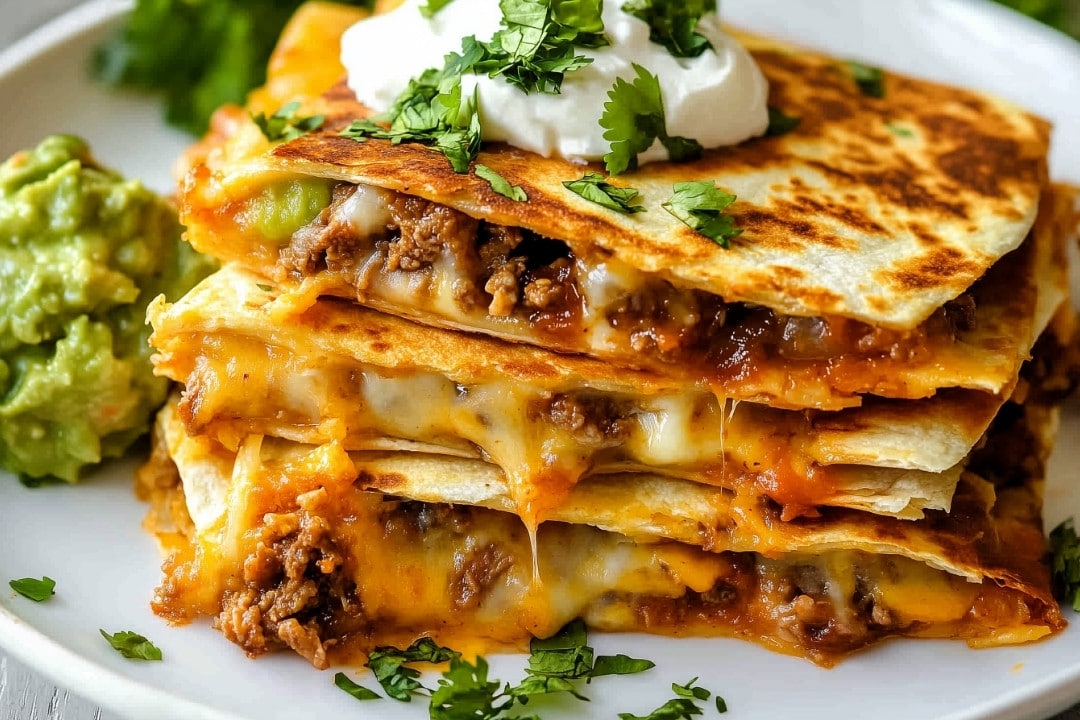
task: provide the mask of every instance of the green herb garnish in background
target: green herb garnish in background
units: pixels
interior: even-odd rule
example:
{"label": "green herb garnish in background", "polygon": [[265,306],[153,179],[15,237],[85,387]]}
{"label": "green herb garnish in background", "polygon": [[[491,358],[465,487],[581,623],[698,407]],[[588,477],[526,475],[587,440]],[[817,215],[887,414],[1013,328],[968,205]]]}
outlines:
{"label": "green herb garnish in background", "polygon": [[630,187],[623,187],[612,185],[603,174],[596,172],[587,172],[578,180],[562,182],[565,187],[585,199],[605,207],[622,213],[629,214],[646,211],[645,207],[636,203],[640,194],[637,189]]}
{"label": "green herb garnish in background", "polygon": [[293,140],[315,130],[319,129],[325,121],[325,115],[301,116],[296,115],[300,105],[298,100],[285,105],[272,115],[268,117],[262,112],[252,115],[252,119],[267,139],[272,142]]}
{"label": "green herb garnish in background", "polygon": [[110,634],[100,628],[99,631],[109,644],[125,658],[152,661],[162,661],[162,651],[145,637],[131,631],[119,631],[114,634]]}
{"label": "green herb garnish in background", "polygon": [[[248,91],[265,82],[267,62],[281,31],[302,0],[263,2],[256,0],[137,0],[126,22],[94,53],[93,64],[95,75],[108,84],[160,92],[165,95],[165,117],[170,124],[197,135],[206,131],[211,113],[225,103],[243,103]],[[348,4],[372,8],[375,0],[338,0]]]}
{"label": "green herb garnish in background", "polygon": [[433,17],[440,11],[452,2],[452,0],[428,0],[425,4],[420,6],[420,12],[423,17],[429,19]]}
{"label": "green herb garnish in background", "polygon": [[668,135],[660,86],[658,78],[640,65],[633,63],[636,78],[630,83],[618,77],[608,95],[599,124],[605,131],[602,137],[611,142],[610,151],[603,157],[609,174],[615,175],[637,167],[637,156],[649,148],[658,138],[667,151],[672,162],[679,162],[693,160],[701,156],[703,148],[699,142],[689,138]]}
{"label": "green herb garnish in background", "polygon": [[1051,566],[1054,589],[1060,600],[1068,604],[1075,610],[1080,611],[1080,539],[1077,535],[1071,518],[1060,523],[1049,535],[1049,539],[1052,556]]}
{"label": "green herb garnish in background", "polygon": [[885,75],[882,69],[849,59],[843,64],[863,95],[879,99],[884,97],[884,79]]}
{"label": "green herb garnish in background", "polygon": [[40,581],[34,578],[28,578],[14,579],[9,581],[9,585],[14,591],[27,598],[36,602],[41,602],[47,600],[55,594],[55,581],[47,576],[43,576]]}
{"label": "green herb garnish in background", "polygon": [[741,234],[742,230],[736,227],[731,216],[724,214],[724,210],[735,201],[736,196],[719,189],[711,180],[697,182],[682,182],[674,184],[674,196],[662,206],[686,225],[725,248],[730,247],[730,241]]}
{"label": "green herb garnish in background", "polygon": [[622,5],[623,11],[647,23],[650,28],[650,41],[664,46],[673,57],[697,57],[712,46],[706,37],[696,32],[696,27],[701,17],[708,12],[716,12],[716,0],[630,0]]}
{"label": "green herb garnish in background", "polygon": [[1016,10],[1075,38],[1080,40],[1080,6],[1073,0],[995,0],[1000,4]]}

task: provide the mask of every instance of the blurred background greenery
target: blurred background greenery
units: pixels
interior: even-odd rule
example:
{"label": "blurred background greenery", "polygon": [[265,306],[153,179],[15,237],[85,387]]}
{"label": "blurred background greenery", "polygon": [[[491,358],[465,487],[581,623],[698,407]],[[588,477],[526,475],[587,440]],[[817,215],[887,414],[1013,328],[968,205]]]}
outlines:
{"label": "blurred background greenery", "polygon": [[1041,21],[1080,40],[1080,0],[996,0],[1001,4],[1012,8]]}

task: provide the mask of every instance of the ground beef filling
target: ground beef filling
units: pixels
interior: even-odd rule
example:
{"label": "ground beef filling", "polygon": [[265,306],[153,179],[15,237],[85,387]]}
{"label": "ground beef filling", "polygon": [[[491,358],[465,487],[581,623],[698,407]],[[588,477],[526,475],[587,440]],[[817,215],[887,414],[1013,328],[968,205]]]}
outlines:
{"label": "ground beef filling", "polygon": [[326,652],[337,640],[361,625],[363,620],[351,581],[342,570],[343,556],[333,541],[328,520],[320,515],[320,505],[326,502],[326,490],[319,490],[299,497],[299,507],[295,512],[270,514],[265,517],[260,540],[255,550],[242,564],[242,590],[225,592],[215,625],[231,640],[253,656],[282,647],[288,647],[322,670],[330,665]]}
{"label": "ground beef filling", "polygon": [[387,220],[381,230],[362,238],[349,220],[350,200],[357,186],[342,183],[334,188],[331,204],[308,225],[297,231],[279,253],[282,269],[303,277],[326,271],[347,280],[360,298],[380,294],[379,285],[390,274],[402,272],[423,276],[408,285],[419,306],[425,306],[423,294],[435,292],[437,272],[451,275],[454,301],[463,313],[519,320],[544,337],[575,349],[585,316],[601,312],[611,327],[621,332],[623,350],[670,362],[685,361],[688,356],[704,357],[717,367],[745,365],[755,359],[779,356],[794,361],[828,360],[844,354],[912,361],[932,343],[951,339],[975,326],[975,301],[966,294],[940,308],[929,320],[913,331],[894,331],[840,318],[782,316],[762,307],[727,302],[709,293],[677,288],[665,281],[655,279],[613,300],[606,308],[585,308],[575,260],[567,244],[518,228],[493,224],[418,197],[384,191]]}

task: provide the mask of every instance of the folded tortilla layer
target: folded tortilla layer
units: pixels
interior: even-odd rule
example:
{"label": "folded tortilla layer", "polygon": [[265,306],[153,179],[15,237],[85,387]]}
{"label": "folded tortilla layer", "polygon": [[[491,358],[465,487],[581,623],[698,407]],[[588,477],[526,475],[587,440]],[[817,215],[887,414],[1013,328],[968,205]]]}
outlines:
{"label": "folded tortilla layer", "polygon": [[838,509],[817,518],[782,523],[777,506],[748,494],[742,496],[684,481],[635,473],[587,478],[533,535],[512,511],[504,478],[495,466],[481,461],[408,452],[346,452],[338,442],[315,446],[249,435],[234,452],[205,436],[190,436],[172,405],[159,418],[159,449],[141,477],[186,528],[186,532],[166,534],[173,549],[153,605],[158,613],[179,623],[204,614],[251,655],[287,645],[320,666],[384,644],[407,644],[421,633],[469,647],[518,647],[532,636],[546,636],[577,616],[596,629],[742,637],[828,665],[884,636],[955,637],[979,646],[1028,642],[1060,629],[1064,623],[1050,592],[1039,519],[1040,483],[1035,479],[998,487],[972,474],[965,475],[951,513],[936,512],[917,523]]}
{"label": "folded tortilla layer", "polygon": [[[577,165],[497,145],[487,147],[478,159],[527,191],[529,202],[512,202],[472,174],[455,174],[440,154],[417,144],[350,140],[335,133],[344,122],[368,114],[339,87],[311,106],[330,115],[329,129],[282,145],[270,146],[251,123],[238,118],[229,141],[190,170],[180,197],[189,240],[202,251],[244,264],[283,285],[303,283],[305,292],[338,295],[431,324],[478,331],[565,351],[582,352],[712,385],[717,395],[793,408],[857,406],[864,394],[917,399],[951,386],[1006,393],[1038,332],[1032,322],[1036,280],[1030,253],[1011,254],[1031,231],[1059,241],[1077,227],[1071,192],[1049,186],[1044,172],[1048,126],[1015,107],[981,95],[889,74],[884,99],[863,97],[837,61],[807,52],[755,51],[773,87],[772,104],[802,119],[797,131],[711,152],[695,163],[648,165],[617,180],[643,191],[648,212],[625,216],[589,203],[562,186],[583,172]],[[694,234],[662,208],[675,181],[709,179],[740,195],[732,211],[744,232],[728,250]],[[816,95],[803,91],[821,81]]]}

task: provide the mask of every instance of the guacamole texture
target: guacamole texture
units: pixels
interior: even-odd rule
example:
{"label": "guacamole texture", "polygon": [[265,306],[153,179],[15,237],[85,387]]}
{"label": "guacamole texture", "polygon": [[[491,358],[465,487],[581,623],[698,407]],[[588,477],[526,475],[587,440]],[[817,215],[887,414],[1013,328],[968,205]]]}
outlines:
{"label": "guacamole texture", "polygon": [[125,179],[95,162],[85,141],[71,136],[52,136],[32,150],[18,153],[0,166],[0,467],[27,478],[53,477],[74,483],[84,468],[119,455],[148,430],[152,413],[165,399],[169,382],[152,374],[145,311],[149,301],[161,293],[174,300],[212,270],[213,263],[180,241],[181,229],[174,207],[136,181]]}

